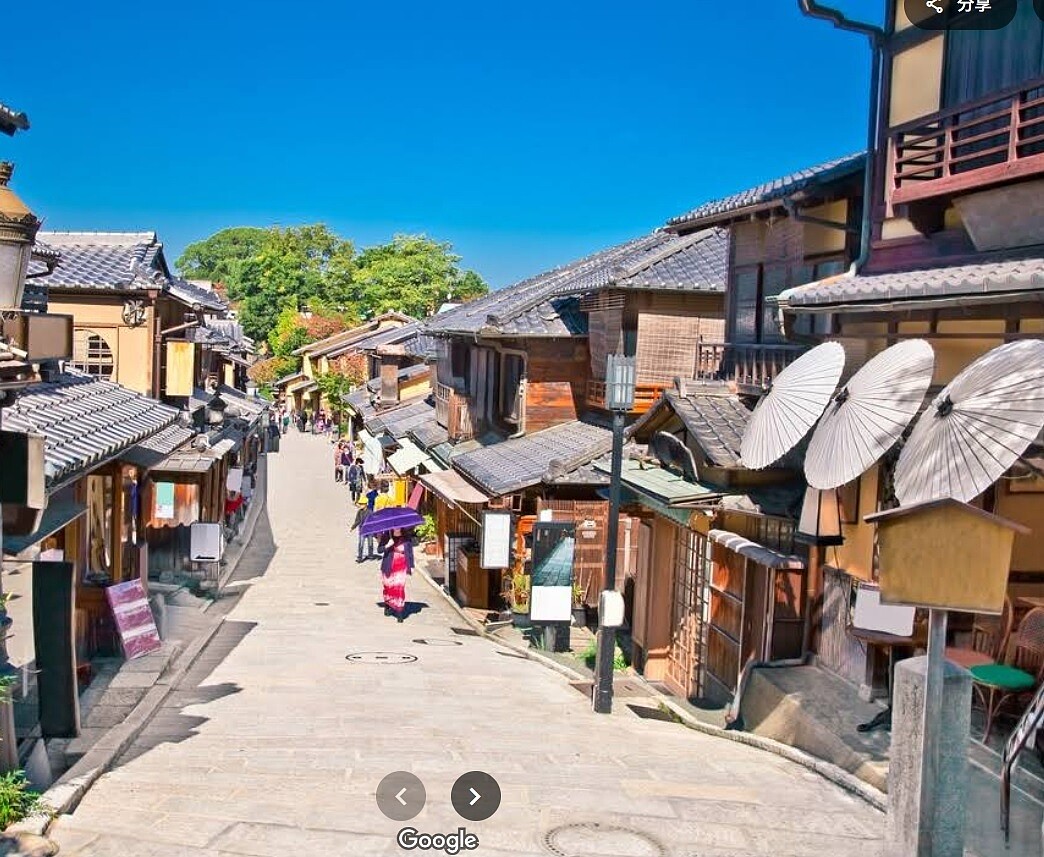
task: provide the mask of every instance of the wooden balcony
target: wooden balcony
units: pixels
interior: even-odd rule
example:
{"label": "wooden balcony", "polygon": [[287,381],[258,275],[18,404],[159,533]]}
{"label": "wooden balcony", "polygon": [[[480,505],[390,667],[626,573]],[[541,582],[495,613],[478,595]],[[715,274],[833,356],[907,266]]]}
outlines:
{"label": "wooden balcony", "polygon": [[889,139],[890,203],[897,204],[943,196],[1044,173],[1044,77],[998,95],[937,113],[891,129]]}
{"label": "wooden balcony", "polygon": [[698,352],[697,380],[708,383],[721,382],[734,384],[738,392],[748,395],[759,395],[768,389],[773,379],[787,366],[806,350],[806,346],[789,344],[747,344],[701,343]]}
{"label": "wooden balcony", "polygon": [[[637,415],[644,414],[658,401],[665,388],[664,384],[636,384],[634,406],[629,413]],[[606,385],[605,381],[588,380],[586,391],[586,404],[590,407],[606,410]]]}

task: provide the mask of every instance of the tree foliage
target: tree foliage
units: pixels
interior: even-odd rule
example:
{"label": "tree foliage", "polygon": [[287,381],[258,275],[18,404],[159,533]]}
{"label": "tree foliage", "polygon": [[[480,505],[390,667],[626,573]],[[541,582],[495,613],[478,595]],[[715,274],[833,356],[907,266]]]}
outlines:
{"label": "tree foliage", "polygon": [[464,301],[485,294],[489,288],[475,272],[460,270],[461,257],[453,254],[450,243],[439,242],[422,235],[396,235],[390,243],[366,249],[359,255],[355,277],[362,303],[372,314],[395,310],[417,317],[425,317],[433,313],[447,300]]}
{"label": "tree foliage", "polygon": [[268,342],[277,353],[271,335],[278,325],[283,325],[276,338],[285,352],[294,338],[284,314],[309,309],[316,321],[297,325],[304,328],[306,339],[294,347],[332,334],[380,313],[394,309],[420,318],[434,312],[446,300],[466,300],[485,293],[488,287],[475,272],[461,269],[450,244],[419,235],[396,235],[391,242],[366,249],[357,254],[353,242],[342,238],[321,223],[302,226],[264,229],[245,227],[225,229],[188,247],[176,263],[183,276],[222,282],[236,307],[245,332],[253,338]]}
{"label": "tree foliage", "polygon": [[276,380],[296,371],[298,367],[297,358],[271,357],[255,362],[248,370],[248,376],[260,387],[269,385]]}

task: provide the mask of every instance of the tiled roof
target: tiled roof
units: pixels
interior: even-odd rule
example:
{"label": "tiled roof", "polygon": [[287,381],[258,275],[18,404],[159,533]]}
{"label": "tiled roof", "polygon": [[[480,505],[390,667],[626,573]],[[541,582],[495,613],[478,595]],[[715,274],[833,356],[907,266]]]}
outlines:
{"label": "tiled roof", "polygon": [[670,406],[682,421],[687,430],[694,436],[711,464],[721,467],[735,467],[740,465],[740,446],[743,433],[749,421],[751,412],[737,396],[713,393],[684,395],[669,390],[665,395]]}
{"label": "tiled roof", "polygon": [[404,342],[417,335],[421,329],[421,322],[414,320],[407,324],[396,327],[388,327],[381,330],[369,333],[363,336],[341,344],[328,350],[326,354],[330,357],[337,357],[349,352],[372,352],[383,346]]}
{"label": "tiled roof", "polygon": [[[52,274],[40,277],[37,282],[52,288],[80,288],[126,290],[164,287],[170,279],[170,273],[163,258],[162,245],[154,232],[130,233],[72,233],[44,232],[39,235],[40,240],[61,253],[61,262]],[[46,269],[41,263],[34,262],[29,270],[34,273]]]}
{"label": "tiled roof", "polygon": [[[430,369],[426,364],[420,363],[401,368],[397,373],[397,381],[400,385],[405,381],[411,380],[430,373]],[[382,384],[380,376],[368,380],[366,386],[370,392],[376,393],[380,391]]]}
{"label": "tiled roof", "polygon": [[841,275],[787,290],[779,296],[780,305],[798,308],[838,304],[879,303],[883,301],[944,300],[948,298],[997,295],[1009,292],[1044,290],[1044,260],[1039,256],[1027,258],[1008,257],[975,263],[927,269],[857,276]]}
{"label": "tiled roof", "polygon": [[169,282],[168,291],[171,295],[189,306],[199,305],[208,311],[223,312],[228,309],[228,304],[215,292],[179,278],[172,278]]}
{"label": "tiled roof", "polygon": [[448,431],[433,420],[415,427],[409,430],[408,434],[422,449],[429,450],[438,445],[443,443],[447,443],[449,438]]}
{"label": "tiled roof", "polygon": [[414,400],[396,407],[378,412],[375,416],[366,421],[366,428],[374,435],[380,432],[386,432],[397,438],[405,437],[411,428],[435,421],[435,408],[429,397],[418,400]]}
{"label": "tiled roof", "polygon": [[371,402],[371,392],[365,384],[361,389],[355,391],[343,397],[344,402],[350,407],[363,419],[364,423],[376,414],[376,409]]}
{"label": "tiled roof", "polygon": [[721,230],[709,230],[696,236],[680,237],[661,230],[592,255],[499,290],[428,319],[425,326],[432,333],[477,333],[513,336],[573,336],[587,333],[586,316],[578,310],[578,296],[586,292],[607,288],[724,292],[727,272],[727,233]]}
{"label": "tiled roof", "polygon": [[5,429],[46,435],[45,467],[48,484],[53,485],[92,468],[174,423],[178,416],[177,410],[114,383],[68,372],[53,380],[31,385],[22,392],[12,405],[4,409],[3,424]]}
{"label": "tiled roof", "polygon": [[279,378],[271,383],[271,387],[282,387],[297,379],[304,378],[306,377],[303,372],[297,371]]}
{"label": "tiled roof", "polygon": [[506,440],[452,458],[453,467],[493,497],[506,494],[537,484],[546,479],[550,481],[589,463],[611,449],[612,432],[604,427],[581,421],[571,421],[523,437]]}
{"label": "tiled roof", "polygon": [[390,326],[380,330],[396,330],[415,321],[411,316],[396,312],[388,312],[380,315],[348,330],[341,331],[323,339],[303,346],[295,350],[293,354],[298,356],[306,354],[315,357],[329,355],[333,352],[348,345],[366,340],[376,332],[382,322],[393,321],[403,322],[400,326]]}
{"label": "tiled roof", "polygon": [[0,132],[12,136],[17,130],[28,130],[29,126],[29,120],[25,113],[13,110],[0,102]]}
{"label": "tiled roof", "polygon": [[193,437],[194,432],[190,429],[175,423],[130,448],[120,456],[121,460],[146,468],[154,466],[185,444]]}
{"label": "tiled roof", "polygon": [[673,218],[668,221],[670,226],[687,226],[703,222],[707,222],[748,209],[761,207],[809,189],[862,171],[866,160],[865,153],[861,152],[819,164],[773,180],[736,194],[702,204],[685,214]]}

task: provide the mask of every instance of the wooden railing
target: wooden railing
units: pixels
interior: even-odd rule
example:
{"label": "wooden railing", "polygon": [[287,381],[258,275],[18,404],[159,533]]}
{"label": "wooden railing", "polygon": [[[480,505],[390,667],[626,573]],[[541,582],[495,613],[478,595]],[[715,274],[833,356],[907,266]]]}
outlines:
{"label": "wooden railing", "polygon": [[741,392],[759,392],[767,389],[778,374],[806,350],[804,345],[759,345],[730,345],[727,362],[731,364],[732,378]]}
{"label": "wooden railing", "polygon": [[948,194],[1044,172],[1044,79],[1039,79],[1014,89],[968,104],[942,111],[890,130],[891,202],[897,204]]}
{"label": "wooden railing", "polygon": [[[660,398],[666,385],[662,384],[636,384],[634,406],[631,411],[632,414],[642,414],[648,411]],[[606,409],[606,382],[596,380],[588,380],[586,391],[586,402],[588,406],[601,409]]]}
{"label": "wooden railing", "polygon": [[730,382],[736,385],[739,392],[750,394],[758,394],[768,388],[776,375],[803,353],[805,346],[789,344],[745,344],[701,343],[698,348],[696,379],[703,382]]}

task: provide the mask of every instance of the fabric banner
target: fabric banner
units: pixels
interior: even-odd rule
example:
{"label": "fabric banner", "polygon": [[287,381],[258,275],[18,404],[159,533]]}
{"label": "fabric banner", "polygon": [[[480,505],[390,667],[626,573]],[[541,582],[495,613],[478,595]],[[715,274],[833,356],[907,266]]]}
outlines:
{"label": "fabric banner", "polygon": [[133,580],[106,588],[106,597],[111,607],[126,659],[131,660],[160,649],[161,644],[157,627],[141,580]]}

